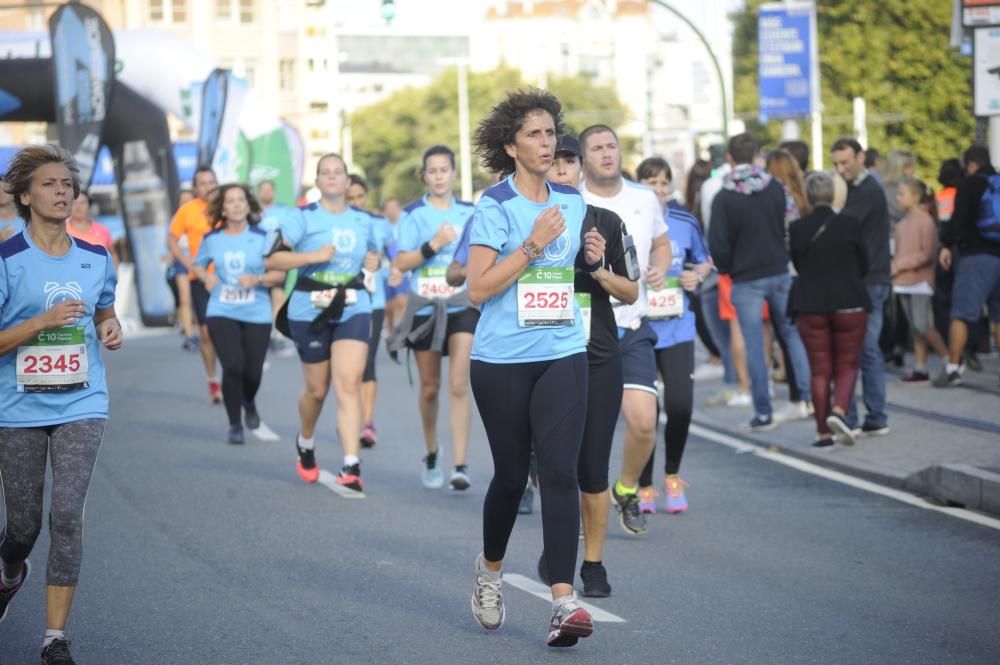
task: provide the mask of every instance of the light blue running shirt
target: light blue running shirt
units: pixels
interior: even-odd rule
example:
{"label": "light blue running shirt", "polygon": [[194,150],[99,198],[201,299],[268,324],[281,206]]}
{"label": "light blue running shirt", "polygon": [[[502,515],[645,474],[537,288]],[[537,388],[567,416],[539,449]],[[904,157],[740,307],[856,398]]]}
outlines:
{"label": "light blue running shirt", "polygon": [[9,230],[14,236],[25,229],[23,220],[19,217],[15,217],[13,218],[0,220],[0,236],[5,231]]}
{"label": "light blue running shirt", "polygon": [[[432,239],[443,224],[451,224],[456,234],[456,240],[441,248],[438,253],[411,271],[411,292],[427,297],[433,297],[428,290],[431,284],[439,286],[444,285],[444,276],[458,245],[458,238],[461,234],[466,223],[473,214],[475,208],[472,204],[452,198],[451,206],[446,210],[439,210],[428,203],[429,195],[425,196],[407,206],[398,223],[398,248],[400,252],[419,251],[422,245]],[[433,307],[427,306],[415,312],[419,316],[427,316],[433,312]],[[464,307],[452,306],[448,308],[449,313],[462,312]],[[420,285],[423,279],[423,291]]]}
{"label": "light blue running shirt", "polygon": [[261,285],[245,288],[240,286],[239,277],[243,275],[261,275],[265,274],[264,257],[270,248],[269,235],[257,226],[248,225],[239,235],[231,235],[222,229],[205,235],[194,263],[206,268],[211,264],[215,263],[215,273],[219,281],[211,293],[207,309],[207,317],[222,317],[248,323],[271,323],[272,317],[269,289]]}
{"label": "light blue running shirt", "polygon": [[274,204],[269,208],[262,212],[261,219],[257,227],[269,234],[277,231],[280,227],[282,218],[296,213],[296,208],[291,207],[278,204]]}
{"label": "light blue running shirt", "polygon": [[[108,418],[108,391],[93,317],[96,309],[106,309],[114,306],[116,278],[111,258],[104,248],[73,238],[71,250],[63,257],[54,257],[36,247],[25,230],[0,245],[0,329],[8,329],[43,313],[59,302],[67,300],[84,300],[87,305],[87,315],[76,324],[44,331],[20,348],[0,356],[0,427],[40,427],[93,418],[104,419]],[[34,392],[40,388],[56,389],[61,385],[66,392]]]}
{"label": "light blue running shirt", "polygon": [[[377,251],[374,228],[370,221],[371,215],[364,211],[350,207],[340,214],[330,213],[317,202],[298,208],[297,212],[282,219],[281,224],[281,233],[285,242],[296,252],[312,252],[332,243],[336,250],[333,260],[326,263],[309,265],[299,269],[299,274],[333,286],[350,282],[360,273],[365,255],[368,251]],[[312,304],[309,292],[293,291],[289,302],[288,313],[289,321],[312,322],[322,310]],[[339,323],[347,320],[358,314],[370,313],[372,309],[371,297],[365,289],[356,289],[356,302],[346,306],[340,319],[330,323]]]}
{"label": "light blue running shirt", "polygon": [[[514,253],[530,234],[538,215],[554,205],[559,205],[567,227],[562,235],[546,247],[543,256],[533,262],[530,268],[549,267],[569,268],[568,279],[572,285],[575,263],[581,244],[581,231],[586,212],[586,204],[578,191],[571,187],[549,183],[549,195],[546,203],[536,203],[522,196],[514,186],[513,175],[485,191],[471,221],[470,244],[487,246],[498,252],[497,263]],[[519,324],[518,303],[518,281],[487,300],[481,306],[481,317],[476,330],[471,357],[476,360],[504,364],[552,360],[587,351],[581,311],[573,298],[573,324],[557,327],[527,327]]]}
{"label": "light blue running shirt", "polygon": [[390,275],[390,263],[396,254],[396,242],[394,233],[388,221],[384,216],[368,213],[371,219],[376,249],[380,254],[383,262],[376,276],[375,283],[375,290],[371,293],[372,306],[373,310],[385,309],[387,281]]}
{"label": "light blue running shirt", "polygon": [[[667,273],[668,278],[677,278],[684,269],[684,262],[699,264],[708,260],[709,253],[696,218],[683,209],[668,207],[663,214],[669,221],[669,237],[672,249],[672,258],[670,267]],[[690,298],[688,292],[683,292],[684,304],[684,313],[681,317],[649,321],[658,338],[655,348],[661,349],[694,340],[696,336],[695,316],[690,307]]]}
{"label": "light blue running shirt", "polygon": [[470,220],[466,223],[461,236],[460,235],[458,246],[453,256],[453,261],[466,268],[468,261],[469,245],[472,226],[472,217]]}

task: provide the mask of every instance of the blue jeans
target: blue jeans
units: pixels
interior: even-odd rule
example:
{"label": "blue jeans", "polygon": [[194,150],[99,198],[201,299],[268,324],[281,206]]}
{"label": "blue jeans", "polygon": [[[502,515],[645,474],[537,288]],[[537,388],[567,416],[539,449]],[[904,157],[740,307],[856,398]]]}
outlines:
{"label": "blue jeans", "polygon": [[[867,412],[864,423],[870,426],[882,427],[887,425],[886,400],[885,358],[879,345],[879,339],[883,323],[885,305],[891,293],[891,286],[887,284],[866,284],[872,307],[868,320],[860,362],[860,373],[862,384],[862,394]],[[852,428],[858,426],[857,400],[852,398],[848,415],[848,423]]]}
{"label": "blue jeans", "polygon": [[769,392],[769,374],[765,359],[762,308],[765,301],[769,304],[771,322],[780,332],[787,345],[789,357],[794,369],[795,379],[803,400],[810,401],[810,370],[806,353],[796,328],[792,326],[786,315],[788,297],[791,286],[791,276],[787,273],[745,282],[733,283],[732,300],[745,342],[748,372],[751,380],[751,387],[755,410],[758,416],[769,417],[772,413]]}
{"label": "blue jeans", "polygon": [[701,310],[707,328],[719,350],[724,369],[723,384],[728,385],[734,385],[738,383],[738,378],[733,365],[731,353],[731,336],[729,322],[722,320],[719,313],[719,292],[716,287],[701,293]]}

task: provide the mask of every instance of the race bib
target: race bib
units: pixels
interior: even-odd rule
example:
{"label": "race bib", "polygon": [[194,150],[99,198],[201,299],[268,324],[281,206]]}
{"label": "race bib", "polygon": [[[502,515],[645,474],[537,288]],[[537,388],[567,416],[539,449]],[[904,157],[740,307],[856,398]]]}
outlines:
{"label": "race bib", "polygon": [[237,286],[232,286],[222,285],[220,288],[219,300],[221,303],[238,305],[255,303],[256,295],[256,288],[244,288]]}
{"label": "race bib", "polygon": [[43,330],[28,343],[18,348],[16,359],[16,388],[18,392],[68,392],[88,387],[87,377],[88,371],[88,358],[85,340],[85,328],[81,326]]}
{"label": "race bib", "polygon": [[681,317],[685,312],[685,301],[679,278],[675,277],[665,277],[665,287],[657,291],[649,290],[647,294],[648,308],[648,319],[653,320],[658,320]]}
{"label": "race bib", "polygon": [[592,297],[590,293],[575,293],[575,299],[581,310],[583,324],[586,341],[589,343],[591,335]]}
{"label": "race bib", "polygon": [[[310,292],[310,301],[315,308],[322,309],[326,309],[332,303],[337,291],[336,287],[330,289]],[[349,306],[357,303],[357,293],[355,289],[345,289],[345,306]]]}
{"label": "race bib", "polygon": [[432,299],[447,299],[460,290],[447,284],[446,278],[447,268],[442,266],[423,266],[418,273],[418,295],[423,298]]}
{"label": "race bib", "polygon": [[574,301],[574,269],[570,267],[541,267],[527,270],[519,277],[517,282],[518,322],[521,327],[558,327],[575,325]]}

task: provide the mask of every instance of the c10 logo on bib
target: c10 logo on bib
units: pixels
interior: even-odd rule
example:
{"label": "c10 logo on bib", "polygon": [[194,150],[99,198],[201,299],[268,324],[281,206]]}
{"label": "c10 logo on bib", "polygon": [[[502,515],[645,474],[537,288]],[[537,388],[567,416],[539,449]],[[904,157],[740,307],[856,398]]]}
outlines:
{"label": "c10 logo on bib", "polygon": [[560,261],[568,256],[571,248],[571,242],[568,230],[564,230],[562,234],[545,247],[544,256],[546,260],[556,262]]}

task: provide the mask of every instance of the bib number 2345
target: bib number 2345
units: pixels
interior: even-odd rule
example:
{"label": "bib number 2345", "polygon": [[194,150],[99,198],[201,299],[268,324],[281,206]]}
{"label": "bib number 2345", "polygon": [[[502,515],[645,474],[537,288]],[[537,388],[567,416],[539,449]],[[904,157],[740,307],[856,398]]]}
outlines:
{"label": "bib number 2345", "polygon": [[16,359],[16,388],[18,392],[67,392],[87,387],[88,359],[83,326],[44,330],[27,344],[18,348]]}

